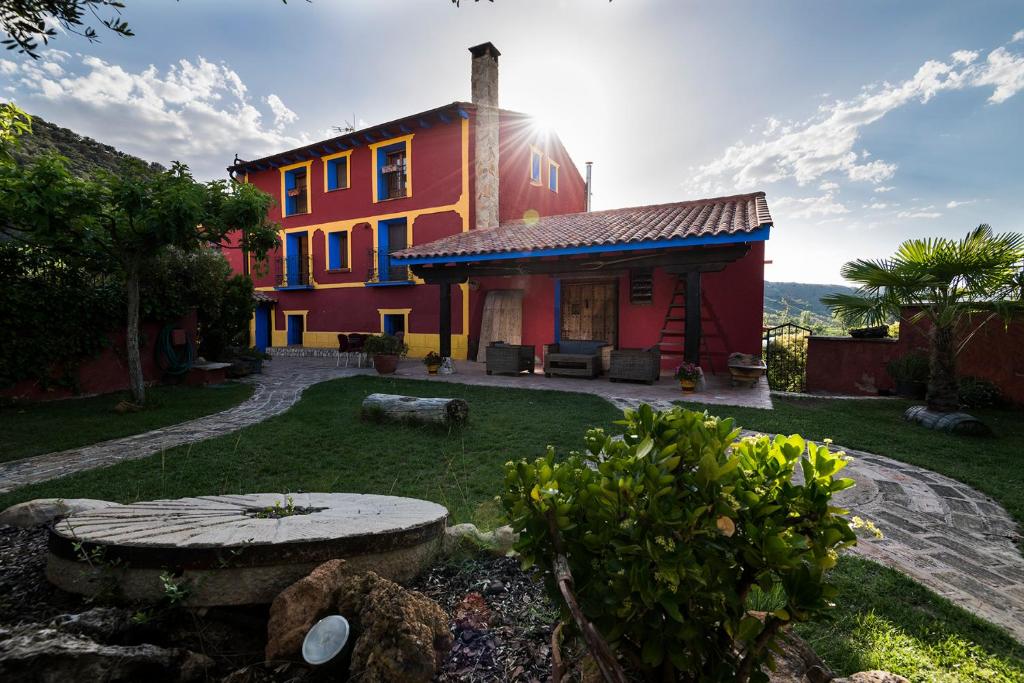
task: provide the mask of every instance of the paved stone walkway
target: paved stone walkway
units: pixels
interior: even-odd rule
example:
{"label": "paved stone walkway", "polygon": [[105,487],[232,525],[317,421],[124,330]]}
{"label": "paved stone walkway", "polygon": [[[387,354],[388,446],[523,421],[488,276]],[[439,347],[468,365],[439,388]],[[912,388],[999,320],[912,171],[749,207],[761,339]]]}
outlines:
{"label": "paved stone walkway", "polygon": [[[844,472],[857,481],[857,486],[840,494],[839,502],[856,514],[872,521],[886,534],[881,541],[865,535],[854,552],[901,571],[964,608],[1007,629],[1017,639],[1024,643],[1024,559],[1014,544],[1019,532],[1014,522],[1000,505],[974,489],[937,473],[877,455],[846,449],[854,459]],[[331,359],[279,358],[265,365],[266,373],[249,378],[256,386],[253,397],[232,409],[178,425],[86,447],[0,465],[0,492],[85,470],[147,456],[167,448],[226,434],[283,412],[297,401],[306,387],[330,379],[374,372],[366,369],[336,369]],[[605,396],[619,408],[636,406],[644,397]],[[671,408],[671,401],[648,401],[657,409]],[[505,378],[495,378],[494,385],[509,386]],[[472,377],[472,383],[484,384],[486,376]]]}
{"label": "paved stone walkway", "polygon": [[314,384],[339,377],[371,373],[372,369],[336,368],[334,359],[280,359],[264,364],[264,372],[241,380],[255,384],[254,393],[249,399],[230,409],[175,425],[79,448],[66,450],[0,464],[0,493],[5,493],[19,487],[61,477],[86,470],[108,466],[123,461],[143,458],[166,449],[227,434],[282,413],[296,403],[305,389]]}

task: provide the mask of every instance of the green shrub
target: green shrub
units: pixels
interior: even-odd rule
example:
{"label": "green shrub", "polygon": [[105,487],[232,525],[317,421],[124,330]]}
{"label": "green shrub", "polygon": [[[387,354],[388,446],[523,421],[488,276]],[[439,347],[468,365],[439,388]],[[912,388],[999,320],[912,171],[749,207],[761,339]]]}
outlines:
{"label": "green shrub", "polygon": [[766,374],[770,388],[777,391],[800,392],[805,390],[807,355],[807,336],[794,336],[786,339],[777,339],[768,343],[765,350]]}
{"label": "green shrub", "polygon": [[927,382],[929,378],[929,359],[925,353],[918,351],[913,351],[891,361],[886,366],[887,372],[894,381],[901,382]]}
{"label": "green shrub", "polygon": [[397,355],[403,358],[408,352],[408,348],[404,343],[402,339],[396,336],[385,334],[367,336],[364,347],[364,351],[370,355]]}
{"label": "green shrub", "polygon": [[999,387],[990,381],[965,375],[958,380],[959,387],[958,392],[960,403],[967,408],[982,408],[997,407],[1003,404],[1004,398]]}
{"label": "green shrub", "polygon": [[[779,628],[792,621],[806,621],[826,614],[837,590],[825,579],[840,550],[856,541],[844,511],[830,506],[833,493],[854,485],[852,480],[834,477],[847,464],[841,455],[792,435],[740,439],[732,421],[678,408],[659,414],[646,405],[625,412],[625,434],[620,441],[595,428],[586,434],[586,453],[573,453],[559,462],[552,448],[543,459],[507,464],[503,506],[520,538],[517,547],[526,565],[538,564],[545,569],[550,593],[561,604],[552,573],[557,533],[566,553],[582,611],[630,666],[647,679],[717,681],[766,681],[759,665],[770,658],[770,646]],[[746,602],[755,586],[762,595],[778,596],[778,607],[761,620],[747,613]],[[799,466],[805,484],[791,481]]]}

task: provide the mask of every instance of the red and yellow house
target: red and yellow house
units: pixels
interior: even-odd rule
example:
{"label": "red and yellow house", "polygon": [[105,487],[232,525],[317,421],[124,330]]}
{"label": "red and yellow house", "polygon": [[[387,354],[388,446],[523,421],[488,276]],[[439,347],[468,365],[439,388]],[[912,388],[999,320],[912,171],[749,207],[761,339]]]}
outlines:
{"label": "red and yellow house", "polygon": [[772,226],[763,193],[610,211],[587,212],[587,186],[557,136],[536,126],[528,116],[498,108],[498,51],[489,43],[472,48],[472,103],[458,102],[261,159],[237,162],[228,171],[280,199],[273,218],[281,224],[281,248],[271,256],[269,269],[233,256],[235,269],[250,271],[262,298],[252,327],[257,346],[337,347],[339,333],[404,332],[412,356],[434,350],[457,359],[472,358],[477,346],[500,337],[503,341],[535,345],[539,356],[543,345],[564,338],[602,339],[618,347],[661,346],[667,364],[682,354],[720,368],[729,352],[759,353],[762,318],[764,243]]}

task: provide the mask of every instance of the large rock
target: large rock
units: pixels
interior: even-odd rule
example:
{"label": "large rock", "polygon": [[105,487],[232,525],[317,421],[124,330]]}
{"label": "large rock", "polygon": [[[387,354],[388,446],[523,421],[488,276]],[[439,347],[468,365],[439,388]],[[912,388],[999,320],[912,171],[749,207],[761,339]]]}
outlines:
{"label": "large rock", "polygon": [[104,681],[110,683],[144,681],[151,683],[166,681],[203,681],[207,670],[214,665],[210,658],[183,649],[169,649],[147,644],[132,646],[101,645],[85,637],[35,625],[23,625],[9,631],[0,629],[0,680],[17,681],[31,680],[41,683],[63,683],[67,681]]}
{"label": "large rock", "polygon": [[775,667],[774,671],[765,670],[769,677],[770,683],[827,683],[833,679],[833,674],[804,640],[787,629],[781,635],[776,641],[778,649],[774,659]]}
{"label": "large rock", "polygon": [[50,622],[50,626],[65,632],[80,635],[102,643],[118,642],[132,626],[132,612],[127,609],[116,607],[95,607],[81,613],[57,615]]}
{"label": "large rock", "polygon": [[848,677],[834,679],[833,683],[911,683],[908,679],[902,676],[879,670],[873,670],[856,673]]}
{"label": "large rock", "polygon": [[306,633],[314,623],[328,614],[339,613],[349,619],[356,637],[351,656],[351,674],[363,683],[413,683],[430,681],[452,644],[446,615],[436,603],[417,592],[408,590],[372,572],[354,572],[341,560],[332,560],[319,566],[308,576],[283,591],[271,606],[266,653],[267,661],[297,658]]}
{"label": "large rock", "polygon": [[89,499],[70,499],[48,498],[33,500],[11,506],[0,512],[0,525],[6,525],[22,528],[28,528],[50,523],[57,519],[81,512],[106,508],[119,505],[108,501]]}

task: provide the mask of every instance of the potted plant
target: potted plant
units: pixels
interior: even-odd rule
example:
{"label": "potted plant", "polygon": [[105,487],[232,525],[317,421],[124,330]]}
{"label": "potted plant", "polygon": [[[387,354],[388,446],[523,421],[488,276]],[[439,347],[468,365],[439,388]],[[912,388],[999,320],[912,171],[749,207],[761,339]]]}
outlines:
{"label": "potted plant", "polygon": [[423,364],[427,367],[428,374],[432,375],[436,375],[443,360],[441,356],[436,352],[430,351],[422,360]]}
{"label": "potted plant", "polygon": [[891,361],[887,364],[887,371],[894,383],[895,393],[900,396],[917,400],[925,399],[929,374],[929,359],[923,352],[912,352]]}
{"label": "potted plant", "polygon": [[384,334],[370,336],[365,340],[364,350],[373,360],[374,367],[379,374],[391,374],[395,372],[399,359],[407,354],[408,348],[400,337]]}
{"label": "potted plant", "polygon": [[690,392],[695,390],[697,384],[702,376],[702,371],[699,365],[688,362],[684,362],[675,368],[674,376],[680,383],[682,390]]}

